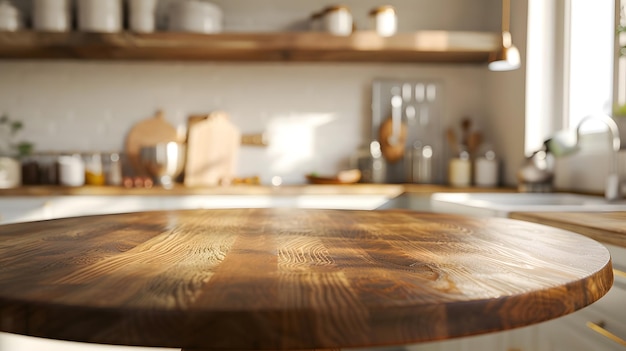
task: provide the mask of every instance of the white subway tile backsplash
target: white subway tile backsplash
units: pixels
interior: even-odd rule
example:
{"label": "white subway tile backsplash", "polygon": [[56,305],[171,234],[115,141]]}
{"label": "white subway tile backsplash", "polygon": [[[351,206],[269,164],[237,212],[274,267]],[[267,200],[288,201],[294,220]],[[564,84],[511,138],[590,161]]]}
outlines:
{"label": "white subway tile backsplash", "polygon": [[306,172],[332,173],[347,166],[351,154],[369,138],[371,87],[372,80],[382,77],[401,79],[440,78],[445,85],[446,103],[444,118],[448,121],[456,120],[470,111],[478,118],[484,114],[485,98],[480,90],[485,70],[483,66],[461,65],[455,66],[376,64],[281,64],[171,63],[44,61],[2,61],[0,67],[0,111],[25,121],[24,137],[35,142],[37,150],[104,150],[122,150],[126,134],[133,124],[154,114],[157,109],[163,109],[167,120],[177,126],[184,126],[188,115],[223,110],[230,114],[233,122],[245,133],[268,132],[270,146],[266,148],[242,147],[238,171],[241,176],[259,175],[267,183],[275,174],[283,177],[285,183],[301,183]]}

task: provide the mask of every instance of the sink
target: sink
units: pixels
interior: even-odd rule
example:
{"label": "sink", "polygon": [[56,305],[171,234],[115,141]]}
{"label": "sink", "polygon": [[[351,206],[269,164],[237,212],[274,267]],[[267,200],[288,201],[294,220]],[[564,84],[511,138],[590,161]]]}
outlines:
{"label": "sink", "polygon": [[433,211],[489,216],[507,217],[510,212],[522,212],[569,211],[603,212],[608,211],[626,211],[626,201],[608,201],[599,196],[565,193],[436,193],[431,196],[431,204]]}

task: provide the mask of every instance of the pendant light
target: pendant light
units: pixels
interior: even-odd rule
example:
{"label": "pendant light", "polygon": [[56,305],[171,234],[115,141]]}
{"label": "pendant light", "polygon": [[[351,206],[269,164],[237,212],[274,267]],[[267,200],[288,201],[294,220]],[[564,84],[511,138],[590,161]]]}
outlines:
{"label": "pendant light", "polygon": [[490,56],[488,68],[492,71],[508,71],[517,69],[521,66],[521,62],[519,50],[512,44],[512,39],[510,31],[510,0],[503,0],[502,7],[502,44],[501,48]]}

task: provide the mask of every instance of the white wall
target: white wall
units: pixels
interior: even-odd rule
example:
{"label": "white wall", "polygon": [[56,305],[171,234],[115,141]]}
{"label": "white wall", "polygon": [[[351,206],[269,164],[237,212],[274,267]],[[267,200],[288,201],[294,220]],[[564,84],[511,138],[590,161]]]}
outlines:
{"label": "white wall", "polygon": [[[442,126],[456,125],[461,117],[468,115],[476,119],[496,141],[497,146],[507,150],[509,140],[498,135],[508,124],[488,126],[482,123],[488,115],[488,99],[492,98],[487,83],[489,73],[484,65],[372,64],[298,64],[276,63],[241,64],[218,63],[39,61],[17,60],[0,62],[0,111],[25,121],[24,137],[36,142],[37,150],[54,150],[105,151],[122,149],[125,135],[134,123],[153,114],[157,108],[164,109],[167,120],[176,125],[184,125],[188,114],[209,112],[218,109],[228,112],[244,133],[269,132],[270,148],[244,147],[240,155],[238,176],[260,175],[265,183],[274,175],[281,175],[287,183],[301,183],[306,172],[331,173],[348,166],[348,159],[368,137],[372,81],[377,78],[408,79],[438,79],[443,82],[445,91],[445,107]],[[493,3],[499,8],[499,1],[489,0],[467,2],[460,0],[430,1],[399,0],[390,2],[400,10],[400,29],[498,30],[500,24],[499,13],[493,18]],[[279,30],[305,18],[313,11],[327,4],[314,1],[289,1],[285,0],[239,1],[215,1],[226,11],[226,26],[231,30]],[[366,12],[379,3],[373,0],[361,1],[345,1],[352,7],[358,22],[363,24]],[[300,132],[306,123],[308,136],[290,141],[294,147],[282,147],[295,132]],[[517,45],[522,45],[520,36],[514,33]],[[514,100],[524,101],[522,96],[510,96]],[[510,84],[516,89],[520,81],[515,81]]]}
{"label": "white wall", "polygon": [[[502,166],[503,183],[512,186],[517,184],[516,172],[522,164],[524,157],[525,115],[526,57],[527,22],[528,0],[513,0],[511,4],[511,32],[514,44],[518,47],[522,60],[522,67],[518,70],[506,72],[488,72],[487,77],[487,95],[486,100],[488,105],[487,130],[493,137],[495,147],[500,153],[500,158],[505,160]],[[501,6],[494,9],[500,12]]]}

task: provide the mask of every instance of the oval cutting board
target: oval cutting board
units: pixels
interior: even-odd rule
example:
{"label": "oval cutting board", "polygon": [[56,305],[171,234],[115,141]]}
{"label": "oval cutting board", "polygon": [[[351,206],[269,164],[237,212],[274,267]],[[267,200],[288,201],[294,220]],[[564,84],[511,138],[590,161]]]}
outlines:
{"label": "oval cutting board", "polygon": [[161,143],[174,141],[175,142],[179,141],[177,130],[174,126],[165,120],[162,111],[158,111],[154,116],[141,121],[135,124],[128,133],[125,144],[125,151],[129,161],[136,175],[145,175],[145,172],[140,163],[139,156],[141,147],[148,146],[152,146]]}

